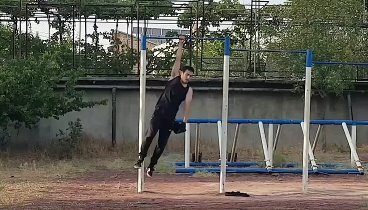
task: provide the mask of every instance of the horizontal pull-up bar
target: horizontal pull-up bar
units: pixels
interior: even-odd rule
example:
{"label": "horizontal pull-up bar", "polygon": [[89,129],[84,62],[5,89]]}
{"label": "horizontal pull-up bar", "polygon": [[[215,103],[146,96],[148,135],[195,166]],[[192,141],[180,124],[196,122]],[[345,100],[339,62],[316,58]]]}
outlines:
{"label": "horizontal pull-up bar", "polygon": [[266,49],[262,50],[250,49],[232,49],[230,50],[235,51],[252,52],[277,52],[281,53],[298,54],[305,54],[308,52],[304,50],[305,51],[299,50],[301,51],[297,50],[296,51],[290,50],[292,51],[284,50],[270,50]]}
{"label": "horizontal pull-up bar", "polygon": [[[152,36],[146,36],[146,39],[163,39],[163,40],[167,39],[171,40],[175,39],[179,39],[179,37],[168,37]],[[196,40],[194,39],[203,40],[218,40],[222,41],[226,39],[224,38],[203,38],[199,37],[201,38],[193,37],[187,37],[188,40]]]}
{"label": "horizontal pull-up bar", "polygon": [[[303,122],[303,120],[284,120],[264,119],[228,119],[228,123],[233,124],[258,124],[260,121],[264,124],[299,124]],[[311,124],[320,125],[342,125],[340,124],[345,123],[348,125],[368,125],[368,121],[362,121],[342,120],[311,120],[310,122]],[[219,119],[190,119],[189,118],[188,123],[197,123],[202,124],[200,123],[207,124],[216,123],[223,120]],[[177,121],[182,121],[182,119],[178,119]]]}
{"label": "horizontal pull-up bar", "polygon": [[317,61],[313,62],[313,64],[322,65],[344,65],[359,66],[368,66],[368,63],[363,63],[347,62],[343,62],[327,61]]}

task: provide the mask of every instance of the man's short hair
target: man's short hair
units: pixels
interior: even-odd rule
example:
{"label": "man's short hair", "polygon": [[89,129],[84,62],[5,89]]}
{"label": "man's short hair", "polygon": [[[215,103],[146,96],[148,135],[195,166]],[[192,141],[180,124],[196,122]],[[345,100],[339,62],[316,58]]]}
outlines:
{"label": "man's short hair", "polygon": [[190,66],[182,66],[180,69],[180,71],[185,72],[185,71],[189,71],[193,73],[194,73],[194,68]]}

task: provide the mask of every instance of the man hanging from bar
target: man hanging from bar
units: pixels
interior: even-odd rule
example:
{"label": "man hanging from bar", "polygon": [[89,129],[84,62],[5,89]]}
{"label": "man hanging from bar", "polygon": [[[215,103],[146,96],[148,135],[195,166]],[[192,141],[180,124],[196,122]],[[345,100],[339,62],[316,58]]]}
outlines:
{"label": "man hanging from bar", "polygon": [[[191,106],[193,91],[189,84],[194,72],[193,66],[181,66],[181,60],[183,53],[184,44],[186,40],[185,36],[180,36],[178,49],[176,53],[176,59],[171,72],[171,76],[164,90],[159,98],[152,116],[150,122],[149,128],[147,129],[145,139],[142,144],[138,160],[134,166],[134,168],[141,168],[144,159],[147,155],[148,150],[155,136],[159,132],[158,142],[154,150],[150,163],[147,168],[147,176],[152,177],[154,167],[157,163],[164,150],[172,131],[177,134],[180,133],[185,132],[185,123],[187,123]],[[180,106],[183,101],[185,102],[183,122],[176,122],[175,119]]]}

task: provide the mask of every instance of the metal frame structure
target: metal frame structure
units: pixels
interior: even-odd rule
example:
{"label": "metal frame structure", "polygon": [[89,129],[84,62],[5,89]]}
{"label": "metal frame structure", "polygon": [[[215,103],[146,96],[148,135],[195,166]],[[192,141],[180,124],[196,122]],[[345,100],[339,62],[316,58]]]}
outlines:
{"label": "metal frame structure", "polygon": [[[229,74],[230,52],[231,54],[230,45],[230,39],[228,36],[224,38],[203,38],[206,40],[210,40],[212,41],[217,40],[224,41],[224,60],[223,87],[222,115],[221,136],[221,143],[220,147],[222,152],[221,155],[220,185],[219,188],[220,193],[225,193],[226,167],[226,156],[227,136],[228,106]],[[149,37],[143,34],[142,37],[141,54],[140,59],[141,57],[140,85],[140,89],[139,130],[139,142],[138,147],[140,152],[143,141],[145,130],[145,106],[146,84],[147,48],[147,40],[152,39],[167,39],[167,37]],[[138,172],[137,190],[139,194],[144,191],[144,162]],[[185,150],[188,151],[188,143],[186,142],[185,146]],[[174,38],[178,40],[178,37]],[[189,124],[186,125],[189,126]]]}

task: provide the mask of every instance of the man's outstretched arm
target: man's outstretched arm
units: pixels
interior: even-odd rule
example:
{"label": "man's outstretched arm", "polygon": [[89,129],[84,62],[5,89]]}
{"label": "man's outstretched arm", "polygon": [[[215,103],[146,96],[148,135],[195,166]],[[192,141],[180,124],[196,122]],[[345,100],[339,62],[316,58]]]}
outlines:
{"label": "man's outstretched arm", "polygon": [[177,76],[179,75],[180,65],[181,67],[181,62],[183,51],[183,47],[185,40],[185,36],[179,36],[179,44],[178,49],[176,53],[176,57],[175,62],[172,68],[171,75],[170,79],[172,79]]}
{"label": "man's outstretched arm", "polygon": [[184,114],[183,120],[186,124],[189,119],[191,109],[191,105],[192,101],[193,91],[191,87],[189,87],[189,89],[186,95],[185,101]]}

